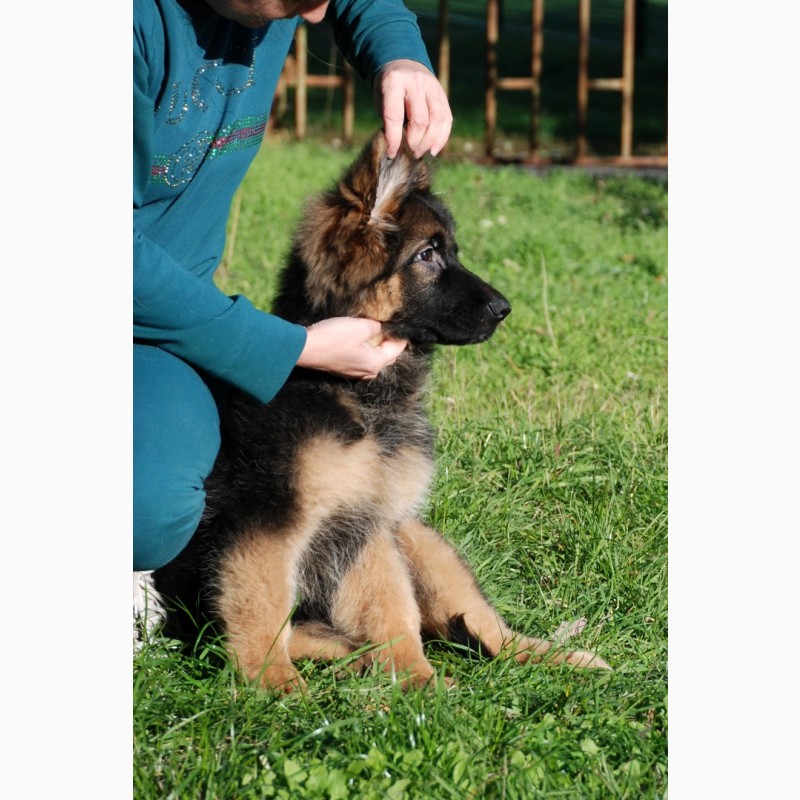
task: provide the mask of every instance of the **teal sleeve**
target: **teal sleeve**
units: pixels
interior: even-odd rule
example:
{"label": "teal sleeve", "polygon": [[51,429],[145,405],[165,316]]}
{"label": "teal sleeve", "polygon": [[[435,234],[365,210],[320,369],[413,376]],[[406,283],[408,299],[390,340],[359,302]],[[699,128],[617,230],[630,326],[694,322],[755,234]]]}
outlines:
{"label": "teal sleeve", "polygon": [[133,66],[133,201],[134,208],[141,205],[147,187],[151,162],[149,160],[153,150],[152,141],[153,136],[152,123],[154,116],[154,104],[149,95],[150,76],[144,53],[145,42],[140,30],[135,26],[134,31]]}
{"label": "teal sleeve", "polygon": [[[244,296],[227,297],[210,279],[193,274],[182,267],[164,249],[137,230],[134,223],[133,240],[133,317],[135,338],[153,343],[213,376],[239,387],[263,402],[271,400],[283,384],[300,356],[306,340],[306,329],[256,309]],[[134,208],[140,205],[146,189],[152,160],[152,123],[154,108],[148,81],[152,80],[139,48],[134,48],[134,124],[133,160]]]}
{"label": "teal sleeve", "polygon": [[399,59],[408,59],[420,62],[434,72],[422,39],[415,15],[398,0],[332,0],[328,10],[328,18],[332,24],[334,36],[338,46],[361,76],[371,85],[378,71],[387,63]]}
{"label": "teal sleeve", "polygon": [[187,272],[155,244],[134,231],[134,338],[155,344],[210,374],[244,390],[263,402],[271,400],[287,379],[305,345],[306,331],[304,327],[283,320],[256,308],[243,296],[228,297],[210,281]]}

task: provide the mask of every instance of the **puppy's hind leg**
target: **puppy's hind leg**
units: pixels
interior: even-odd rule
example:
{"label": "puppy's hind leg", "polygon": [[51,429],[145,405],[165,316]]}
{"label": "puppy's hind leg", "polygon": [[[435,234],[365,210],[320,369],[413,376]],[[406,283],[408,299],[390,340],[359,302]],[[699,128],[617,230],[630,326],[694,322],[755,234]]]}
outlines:
{"label": "puppy's hind leg", "polygon": [[345,658],[357,649],[357,645],[344,637],[338,636],[334,630],[323,623],[311,622],[300,622],[292,626],[291,634],[288,644],[289,657],[293,661],[304,658],[314,660],[327,661]]}
{"label": "puppy's hind leg", "polygon": [[288,648],[289,655],[292,661],[304,659],[327,662],[340,661],[336,673],[337,677],[344,677],[358,671],[364,667],[364,657],[354,654],[358,648],[357,644],[340,635],[327,624],[320,622],[301,621],[293,623]]}
{"label": "puppy's hind leg", "polygon": [[398,532],[397,537],[412,574],[422,619],[422,629],[425,634],[451,640],[458,638],[477,639],[483,648],[493,656],[512,657],[518,662],[541,661],[546,654],[549,663],[567,663],[582,667],[611,669],[604,660],[586,651],[567,652],[560,649],[552,641],[525,636],[513,631],[482,593],[471,570],[450,544],[436,531],[417,520],[403,526]]}

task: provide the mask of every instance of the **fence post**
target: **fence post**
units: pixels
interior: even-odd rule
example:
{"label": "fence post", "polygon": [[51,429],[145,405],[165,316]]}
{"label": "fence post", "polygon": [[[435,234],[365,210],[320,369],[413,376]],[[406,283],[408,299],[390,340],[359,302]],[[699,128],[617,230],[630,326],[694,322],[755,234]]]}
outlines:
{"label": "fence post", "polygon": [[579,0],[579,23],[577,111],[576,154],[575,161],[580,162],[586,160],[588,147],[587,142],[588,92],[592,90],[620,92],[622,97],[620,152],[619,160],[623,162],[632,160],[633,126],[633,110],[636,0],[624,0],[622,76],[617,78],[589,78],[590,23],[591,11],[591,0]]}
{"label": "fence post", "polygon": [[499,31],[499,7],[498,0],[487,0],[486,15],[486,80],[485,103],[485,155],[489,158],[493,156],[497,114],[497,102],[496,98],[498,74],[497,67],[497,46]]}

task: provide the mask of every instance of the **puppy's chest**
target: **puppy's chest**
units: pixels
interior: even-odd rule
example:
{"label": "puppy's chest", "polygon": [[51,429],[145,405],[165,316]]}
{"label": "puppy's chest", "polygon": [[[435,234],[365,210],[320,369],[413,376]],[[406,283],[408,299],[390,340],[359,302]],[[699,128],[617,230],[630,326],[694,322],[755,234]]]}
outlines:
{"label": "puppy's chest", "polygon": [[425,416],[411,409],[398,413],[385,409],[365,407],[354,402],[349,398],[339,398],[362,433],[357,438],[341,437],[335,429],[320,432],[304,443],[298,455],[296,478],[297,497],[305,510],[313,516],[326,516],[347,510],[369,509],[371,514],[391,524],[416,514],[425,502],[433,473],[432,435]]}

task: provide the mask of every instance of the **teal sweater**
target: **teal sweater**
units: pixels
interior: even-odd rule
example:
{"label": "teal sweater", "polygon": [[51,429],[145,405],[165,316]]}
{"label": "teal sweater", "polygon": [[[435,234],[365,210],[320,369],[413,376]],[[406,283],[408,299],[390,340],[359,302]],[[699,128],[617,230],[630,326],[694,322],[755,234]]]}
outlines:
{"label": "teal sweater", "polygon": [[[134,0],[134,235],[133,258],[134,290],[134,340],[161,347],[200,369],[268,402],[282,386],[305,345],[305,329],[257,309],[243,296],[227,297],[211,279],[223,253],[229,205],[261,142],[280,72],[300,18],[277,20],[255,31],[219,17],[203,0]],[[384,63],[407,57],[431,67],[414,16],[397,0],[332,0],[328,14],[338,46],[369,84]]]}

